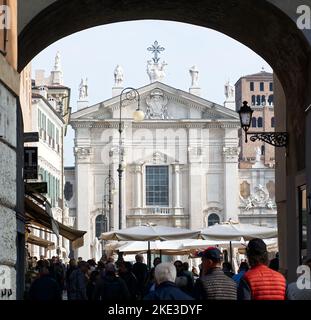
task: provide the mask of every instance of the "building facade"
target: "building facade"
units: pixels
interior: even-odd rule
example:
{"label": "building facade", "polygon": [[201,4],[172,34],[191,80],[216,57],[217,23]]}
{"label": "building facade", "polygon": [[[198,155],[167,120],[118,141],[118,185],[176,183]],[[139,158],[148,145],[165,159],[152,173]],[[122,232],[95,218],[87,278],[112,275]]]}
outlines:
{"label": "building facade", "polygon": [[[249,105],[254,111],[249,132],[273,132],[275,129],[275,125],[273,93],[273,74],[263,71],[252,75],[245,76],[240,78],[235,85],[236,103],[236,110],[238,112],[244,101],[247,101]],[[241,151],[240,156],[240,168],[250,168],[256,157],[256,149],[260,147],[263,162],[268,167],[275,167],[275,148],[269,144],[259,141],[245,143],[245,138],[244,133],[240,130],[239,134]]]}
{"label": "building facade", "polygon": [[100,231],[100,222],[104,213],[108,222],[108,230],[117,230],[119,226],[118,211],[118,192],[113,193],[111,216],[107,217],[108,212],[105,200],[107,195],[107,179],[110,171],[114,180],[114,189],[118,190],[119,149],[124,150],[122,193],[123,207],[122,228],[149,223],[178,227],[197,229],[219,222],[238,219],[239,188],[238,181],[238,129],[240,125],[237,112],[197,96],[200,92],[196,77],[197,70],[189,70],[193,80],[189,93],[173,88],[158,81],[149,68],[150,84],[138,89],[141,100],[141,108],[146,115],[143,122],[134,122],[131,115],[137,109],[137,102],[133,101],[122,108],[122,125],[124,129],[121,149],[119,145],[120,95],[123,83],[116,80],[112,98],[88,108],[83,94],[77,105],[84,107],[71,115],[71,125],[75,131],[75,172],[71,169],[66,170],[66,182],[68,190],[75,190],[75,202],[69,197],[71,207],[70,212],[76,215],[76,227],[88,230],[85,240],[85,246],[78,251],[77,255],[86,258],[94,256],[94,250]]}
{"label": "building facade", "polygon": [[[63,85],[63,73],[61,67],[60,54],[57,53],[54,67],[49,77],[45,78],[43,70],[36,71],[36,75],[32,85],[31,126],[27,131],[39,133],[39,142],[26,144],[26,146],[38,146],[38,173],[39,181],[47,183],[47,191],[46,198],[51,203],[53,218],[62,223],[71,226],[68,214],[68,209],[65,204],[63,192],[64,188],[64,137],[66,133],[66,121],[69,110],[70,89]],[[34,245],[28,245],[28,249],[30,254],[39,258],[41,255],[48,258],[58,255],[63,258],[68,258],[69,254],[69,241],[62,237],[58,239],[56,235],[44,229],[31,228],[31,232],[36,236],[55,243],[55,247],[50,249],[45,248]]]}

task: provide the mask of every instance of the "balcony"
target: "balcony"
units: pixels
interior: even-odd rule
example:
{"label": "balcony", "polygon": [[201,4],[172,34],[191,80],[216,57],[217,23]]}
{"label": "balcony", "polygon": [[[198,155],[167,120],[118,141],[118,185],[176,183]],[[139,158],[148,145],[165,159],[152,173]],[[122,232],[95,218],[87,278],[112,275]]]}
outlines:
{"label": "balcony", "polygon": [[164,216],[177,215],[183,215],[184,213],[184,208],[180,208],[160,207],[148,207],[146,208],[135,208],[131,209],[131,214],[134,215],[160,215]]}

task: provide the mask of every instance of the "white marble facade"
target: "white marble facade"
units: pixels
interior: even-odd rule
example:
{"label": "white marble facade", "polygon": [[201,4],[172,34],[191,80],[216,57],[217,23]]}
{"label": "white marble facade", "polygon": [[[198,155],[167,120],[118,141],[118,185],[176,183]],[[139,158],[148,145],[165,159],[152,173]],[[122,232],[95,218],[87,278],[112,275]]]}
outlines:
{"label": "white marble facade", "polygon": [[[123,141],[124,148],[123,199],[123,225],[128,227],[148,222],[163,225],[191,228],[195,229],[207,226],[209,218],[224,221],[230,219],[237,220],[239,209],[238,137],[239,119],[236,112],[192,94],[174,88],[159,82],[154,82],[138,90],[141,97],[141,107],[146,116],[144,121],[137,123],[132,121],[132,115],[138,104],[134,101],[122,108],[122,122],[124,126]],[[86,259],[92,256],[91,248],[95,242],[95,218],[103,212],[103,198],[107,189],[106,180],[110,169],[117,185],[112,197],[113,205],[110,229],[118,229],[118,191],[119,135],[118,131],[120,96],[114,97],[96,105],[81,109],[71,115],[71,125],[75,131],[75,177],[70,173],[70,183],[74,183],[75,203],[70,202],[71,212],[76,212],[76,228],[88,231],[84,239],[84,247],[80,248],[76,254]],[[146,172],[150,166],[159,166],[168,171],[168,201],[163,205],[147,205]]]}

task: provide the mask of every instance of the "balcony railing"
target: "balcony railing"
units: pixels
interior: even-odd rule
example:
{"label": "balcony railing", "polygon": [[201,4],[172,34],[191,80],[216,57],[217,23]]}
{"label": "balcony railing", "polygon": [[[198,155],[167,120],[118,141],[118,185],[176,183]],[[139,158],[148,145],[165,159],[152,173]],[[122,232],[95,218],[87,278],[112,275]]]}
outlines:
{"label": "balcony railing", "polygon": [[133,215],[182,215],[184,212],[184,208],[180,208],[160,207],[148,207],[146,208],[135,208],[131,210]]}

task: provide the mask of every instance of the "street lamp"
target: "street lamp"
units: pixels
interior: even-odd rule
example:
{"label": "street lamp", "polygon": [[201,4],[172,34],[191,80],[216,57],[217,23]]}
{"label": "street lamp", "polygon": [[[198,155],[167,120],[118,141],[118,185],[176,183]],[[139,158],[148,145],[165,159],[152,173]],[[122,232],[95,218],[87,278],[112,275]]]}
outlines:
{"label": "street lamp", "polygon": [[140,122],[144,120],[145,116],[144,112],[140,108],[140,95],[138,91],[131,87],[123,89],[120,95],[120,107],[119,130],[120,135],[119,142],[119,165],[118,169],[119,185],[119,230],[123,229],[122,228],[122,175],[124,170],[123,167],[123,162],[124,150],[122,146],[122,134],[123,130],[122,121],[122,108],[125,101],[129,102],[136,101],[138,105],[136,110],[133,114],[133,118],[135,122]]}
{"label": "street lamp", "polygon": [[[102,198],[102,209],[101,226],[101,230],[100,234],[106,232],[107,232],[107,217],[104,211],[106,211],[106,196],[105,194]],[[104,257],[105,251],[104,249],[105,245],[105,240],[102,239],[102,257]]]}
{"label": "street lamp", "polygon": [[274,146],[277,147],[286,147],[288,143],[288,133],[286,132],[248,132],[249,129],[251,125],[252,117],[254,111],[248,106],[248,102],[244,101],[242,106],[238,112],[240,117],[241,126],[245,133],[245,143],[249,142],[248,141],[246,136],[251,135],[250,140],[253,142],[259,140]]}
{"label": "street lamp", "polygon": [[111,174],[111,170],[109,168],[109,174],[107,178],[105,180],[105,187],[104,185],[105,191],[105,192],[106,197],[108,193],[108,226],[109,226],[108,230],[111,231],[112,229],[112,193],[114,192],[115,188],[115,182]]}

